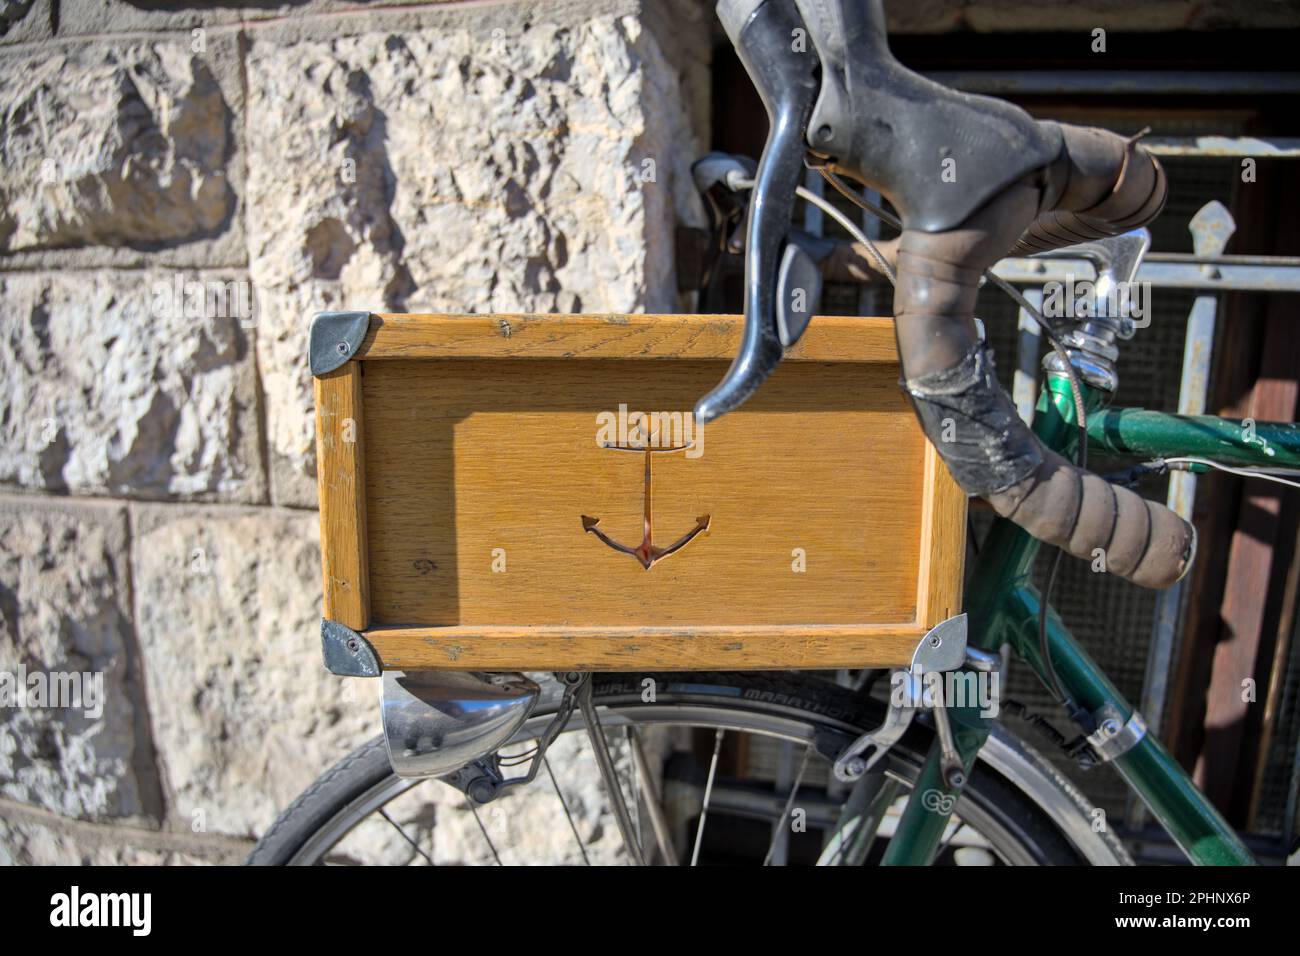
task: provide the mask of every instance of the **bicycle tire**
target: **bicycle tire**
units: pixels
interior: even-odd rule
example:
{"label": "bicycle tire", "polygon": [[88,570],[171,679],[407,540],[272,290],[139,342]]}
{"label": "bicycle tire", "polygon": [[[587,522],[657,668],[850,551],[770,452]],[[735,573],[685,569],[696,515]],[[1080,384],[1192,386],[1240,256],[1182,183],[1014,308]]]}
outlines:
{"label": "bicycle tire", "polygon": [[[853,736],[880,723],[882,708],[879,702],[823,679],[799,673],[729,672],[721,673],[603,674],[593,675],[593,700],[605,713],[646,723],[686,723],[699,726],[733,726],[749,718],[770,724],[767,733],[781,720],[785,731],[808,740],[821,731]],[[321,776],[276,819],[246,860],[249,865],[311,864],[321,860],[313,844],[329,826],[342,827],[350,814],[363,809],[368,796],[404,785],[393,773],[381,735],[355,750]],[[977,764],[959,804],[959,814],[975,816],[1021,848],[1024,862],[1042,865],[1079,865],[1089,861],[1041,804],[996,769],[983,762]],[[888,756],[889,770],[906,781],[915,780],[933,737],[930,728],[915,724]],[[645,678],[654,678],[659,689],[653,704],[641,700]],[[540,703],[532,721],[544,718],[554,710],[554,700]],[[1121,847],[1116,847],[1114,863],[1128,862]],[[713,715],[716,724],[696,718]],[[1052,785],[1069,786],[1057,778]],[[329,846],[347,834],[345,829]]]}

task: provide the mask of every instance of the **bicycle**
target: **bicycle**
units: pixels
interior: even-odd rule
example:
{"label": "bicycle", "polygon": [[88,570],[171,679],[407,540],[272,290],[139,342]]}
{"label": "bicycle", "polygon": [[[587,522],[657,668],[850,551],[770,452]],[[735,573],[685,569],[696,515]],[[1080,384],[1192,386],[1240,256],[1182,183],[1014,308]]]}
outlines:
{"label": "bicycle", "polygon": [[[889,674],[889,700],[880,700],[881,672],[862,672],[853,688],[801,673],[474,675],[384,675],[386,733],[338,763],[284,812],[250,856],[252,863],[504,861],[487,823],[508,830],[514,848],[524,842],[523,812],[481,818],[510,802],[539,816],[557,861],[697,862],[704,842],[725,735],[750,734],[804,745],[802,760],[785,794],[726,795],[729,809],[772,822],[767,862],[789,855],[788,819],[796,809],[828,835],[815,861],[835,865],[964,862],[1120,864],[1132,860],[1071,783],[976,704],[957,701],[923,674],[996,674],[1004,646],[1035,671],[1081,730],[1070,753],[1115,767],[1194,864],[1248,864],[1249,851],[1050,609],[1050,593],[1062,552],[1093,560],[1099,550],[1111,571],[1145,586],[1167,586],[1185,574],[1195,553],[1195,531],[1182,517],[1086,470],[1088,446],[1141,459],[1140,474],[1218,467],[1257,474],[1300,468],[1300,432],[1295,426],[1107,408],[1127,317],[1104,306],[1072,326],[1050,320],[988,270],[1007,250],[1041,253],[1068,246],[1096,261],[1100,287],[1133,282],[1149,239],[1141,229],[1164,205],[1164,171],[1137,142],[1099,131],[1036,123],[1005,103],[953,93],[909,73],[888,54],[880,3],[815,3],[810,0],[722,0],[718,12],[773,120],[761,162],[712,155],[696,166],[697,185],[711,198],[718,234],[744,229],[746,328],[740,354],[722,383],[696,406],[703,423],[736,408],[756,390],[806,328],[815,304],[796,306],[790,292],[817,287],[821,273],[846,266],[896,283],[896,325],[907,390],[927,435],[966,492],[986,498],[997,512],[967,585],[961,629],[958,660]],[[982,275],[1007,291],[1039,322],[1051,347],[1031,431],[996,382],[972,305]],[[832,206],[822,204],[855,238],[852,246],[813,241],[789,229],[796,196],[818,201],[798,184],[806,165],[820,170],[832,188],[902,231],[900,240],[875,244]],[[644,750],[683,725],[715,731],[705,780],[657,779]],[[563,791],[551,760],[602,783],[608,807],[591,792]],[[1043,595],[1031,585],[1031,570],[1043,542],[1059,548]],[[852,190],[842,173],[875,188],[892,202],[897,216]],[[394,745],[417,731],[440,744],[413,755]],[[816,56],[791,56],[789,37],[805,30]],[[939,189],[949,159],[963,178],[962,190]],[[421,784],[430,778],[450,786],[435,797]],[[603,731],[625,731],[616,754]],[[750,190],[747,219],[734,195]],[[577,731],[586,731],[591,753],[579,752]],[[633,777],[631,807],[619,778]],[[544,771],[551,789],[530,787]]]}

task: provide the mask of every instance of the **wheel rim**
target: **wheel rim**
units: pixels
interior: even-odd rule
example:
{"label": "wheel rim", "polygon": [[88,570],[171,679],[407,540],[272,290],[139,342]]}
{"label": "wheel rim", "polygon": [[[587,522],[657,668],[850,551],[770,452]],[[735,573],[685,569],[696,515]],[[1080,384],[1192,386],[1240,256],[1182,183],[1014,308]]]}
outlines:
{"label": "wheel rim", "polygon": [[[709,705],[678,703],[647,704],[615,701],[600,704],[600,720],[605,731],[621,727],[684,727],[750,734],[809,746],[818,729],[829,727],[854,732],[852,725],[832,719],[814,719],[794,708],[773,707],[764,711],[729,706],[724,702]],[[288,861],[293,865],[310,865],[329,862],[329,854],[363,823],[405,794],[424,785],[452,788],[438,780],[406,780],[390,774],[355,798],[317,829]],[[956,824],[945,836],[951,841],[959,831],[968,830],[979,835],[1002,864],[1031,865],[1038,862],[1033,852],[969,795],[962,796],[953,813]],[[919,757],[898,747],[889,756],[887,774],[900,783],[904,794],[910,794],[911,784],[921,769]],[[550,709],[532,716],[512,738],[508,748],[535,739],[552,717]],[[570,737],[584,729],[581,716],[574,714],[561,737]],[[393,820],[387,819],[424,856],[423,850]],[[542,787],[545,778],[541,776],[531,786]],[[879,838],[887,838],[887,826]]]}

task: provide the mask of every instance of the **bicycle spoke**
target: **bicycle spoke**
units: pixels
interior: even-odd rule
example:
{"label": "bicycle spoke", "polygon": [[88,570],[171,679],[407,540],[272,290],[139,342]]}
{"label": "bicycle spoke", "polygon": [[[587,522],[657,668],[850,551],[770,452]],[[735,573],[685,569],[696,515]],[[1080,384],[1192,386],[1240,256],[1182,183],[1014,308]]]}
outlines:
{"label": "bicycle spoke", "polygon": [[692,867],[697,865],[716,771],[725,729],[720,728],[716,731],[714,748],[710,764],[702,806],[690,863]]}
{"label": "bicycle spoke", "polygon": [[549,759],[543,756],[543,765],[547,772],[573,834],[578,844],[585,865],[590,866],[591,862],[588,856],[586,849],[566,801],[565,800],[549,762]]}
{"label": "bicycle spoke", "polygon": [[645,848],[644,840],[642,831],[640,790],[637,762],[632,758],[634,728],[630,725],[624,727],[624,734],[628,747],[628,751],[631,779],[629,790],[633,797],[632,809],[634,818],[634,827],[638,846]]}
{"label": "bicycle spoke", "polygon": [[666,866],[678,866],[679,862],[671,837],[660,794],[649,770],[649,765],[639,737],[633,728],[629,739],[633,759],[641,789],[641,796],[647,810],[654,836]]}
{"label": "bicycle spoke", "polygon": [[466,804],[469,808],[484,838],[487,843],[497,866],[503,866],[502,861],[478,813],[476,808],[471,800],[466,798]]}
{"label": "bicycle spoke", "polygon": [[427,861],[430,866],[436,865],[431,857],[419,846],[417,842],[410,837],[401,826],[394,821],[385,809],[381,807],[378,812],[399,834],[409,845]]}
{"label": "bicycle spoke", "polygon": [[811,753],[811,746],[805,746],[803,757],[780,817],[773,829],[773,833],[762,866],[770,865],[778,843],[785,829],[799,789],[806,771]]}
{"label": "bicycle spoke", "polygon": [[960,820],[950,822],[951,831],[947,833],[934,855],[933,860],[937,861],[948,848],[958,834],[966,826]]}

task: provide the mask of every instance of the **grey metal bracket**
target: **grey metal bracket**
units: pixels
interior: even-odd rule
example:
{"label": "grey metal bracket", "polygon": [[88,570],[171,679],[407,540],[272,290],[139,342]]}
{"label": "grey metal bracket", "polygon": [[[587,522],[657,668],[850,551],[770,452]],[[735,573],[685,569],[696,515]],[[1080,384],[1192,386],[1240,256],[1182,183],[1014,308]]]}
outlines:
{"label": "grey metal bracket", "polygon": [[329,619],[322,619],[321,633],[324,662],[327,669],[338,676],[351,677],[380,677],[381,671],[377,656],[372,646],[360,633]]}
{"label": "grey metal bracket", "polygon": [[933,716],[941,753],[941,770],[945,783],[957,791],[965,785],[965,770],[960,754],[957,749],[941,681],[931,679],[929,675],[958,670],[967,663],[967,615],[961,614],[937,624],[926,634],[914,652],[911,670],[913,675],[923,681],[933,694]]}
{"label": "grey metal bracket", "polygon": [[918,675],[927,672],[946,672],[960,669],[966,663],[967,633],[968,616],[963,613],[946,620],[933,627],[923,636],[914,650],[910,667],[911,672]]}
{"label": "grey metal bracket", "polygon": [[[836,778],[843,781],[853,781],[865,775],[902,737],[910,725],[918,709],[924,706],[923,675],[958,670],[968,662],[967,633],[967,617],[964,613],[944,621],[932,628],[923,636],[914,650],[911,664],[907,670],[894,671],[890,683],[898,682],[897,686],[891,688],[891,700],[883,723],[879,728],[861,735],[845,748],[834,761],[833,772]],[[978,656],[977,669],[993,669],[991,663]],[[949,743],[944,749],[950,754],[953,749]],[[941,711],[943,706],[941,699],[937,704]],[[945,738],[948,727],[944,724]]]}
{"label": "grey metal bracket", "polygon": [[359,352],[369,328],[371,312],[320,312],[315,315],[311,323],[309,339],[309,365],[313,376],[320,376],[343,366]]}
{"label": "grey metal bracket", "polygon": [[923,690],[915,675],[907,671],[898,670],[891,673],[891,696],[883,723],[873,731],[862,734],[854,740],[834,758],[833,773],[839,781],[852,782],[866,775],[904,735],[914,719],[916,710],[921,705]]}

